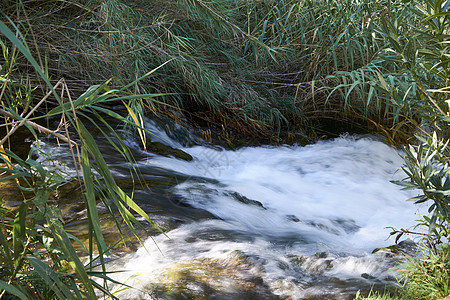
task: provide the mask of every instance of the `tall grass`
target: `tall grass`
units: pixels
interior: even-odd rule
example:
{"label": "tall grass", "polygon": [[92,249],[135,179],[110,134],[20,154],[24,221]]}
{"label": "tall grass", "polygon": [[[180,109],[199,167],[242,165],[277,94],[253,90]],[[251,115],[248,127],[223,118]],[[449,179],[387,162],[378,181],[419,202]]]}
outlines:
{"label": "tall grass", "polygon": [[[379,83],[381,77],[384,81],[394,77],[399,69],[385,60],[381,52],[390,43],[384,34],[380,34],[379,25],[382,19],[390,13],[399,17],[414,18],[407,5],[399,1],[341,1],[321,0],[299,1],[261,1],[216,1],[209,4],[208,11],[204,9],[205,3],[198,1],[185,1],[195,8],[199,6],[196,16],[199,20],[206,19],[205,14],[226,26],[230,21],[225,22],[216,16],[217,12],[225,11],[225,19],[229,20],[246,34],[236,31],[235,35],[241,35],[242,39],[235,39],[235,47],[243,47],[243,56],[257,68],[251,82],[267,84],[282,95],[288,95],[288,105],[275,99],[269,99],[283,114],[292,125],[296,123],[296,111],[311,120],[332,115],[336,118],[342,118],[346,109],[381,124],[390,125],[398,120],[392,115],[398,115],[397,108],[390,104],[390,98]],[[265,44],[266,48],[254,43],[254,38]],[[228,10],[223,9],[224,3],[228,4]]]}
{"label": "tall grass", "polygon": [[[407,18],[413,16],[402,1],[343,1],[321,0],[295,1],[249,1],[219,0],[211,2],[197,0],[167,1],[144,1],[97,0],[88,2],[80,1],[60,2],[36,1],[32,3],[20,2],[22,9],[18,12],[10,5],[3,4],[3,10],[23,29],[32,31],[35,37],[27,36],[31,45],[36,43],[40,52],[46,53],[49,74],[64,75],[68,83],[82,91],[84,86],[113,77],[122,82],[132,81],[170,59],[166,68],[135,84],[134,91],[144,93],[152,91],[166,94],[158,100],[170,104],[184,112],[191,120],[222,124],[232,129],[262,134],[268,129],[273,133],[286,129],[306,131],[312,121],[323,118],[342,119],[349,116],[368,118],[378,124],[387,126],[399,121],[397,108],[391,104],[389,95],[378,85],[380,74],[387,83],[396,76],[398,70],[380,56],[389,39],[378,31],[382,16],[392,15]],[[150,110],[168,109],[151,101],[146,103]]]}
{"label": "tall grass", "polygon": [[[141,133],[145,130],[140,122],[139,110],[132,110],[131,107],[139,107],[139,100],[153,101],[158,94],[131,94],[130,89],[146,77],[151,76],[152,71],[117,89],[108,86],[109,81],[99,85],[93,85],[76,98],[72,99],[70,88],[63,79],[52,85],[46,65],[39,64],[32,54],[25,38],[14,23],[6,24],[0,20],[0,28],[3,59],[0,67],[1,75],[0,114],[7,133],[0,142],[1,181],[9,181],[16,185],[22,196],[19,207],[8,207],[2,202],[0,214],[0,297],[60,299],[96,299],[98,292],[116,298],[109,291],[107,282],[114,282],[105,270],[105,259],[113,246],[105,241],[98,214],[97,202],[101,201],[112,216],[120,232],[122,221],[138,239],[136,228],[146,229],[137,218],[142,218],[148,223],[153,224],[149,217],[116,183],[92,135],[86,128],[86,123],[92,123],[114,146],[120,156],[132,163],[133,159],[128,148],[119,136],[103,117],[107,115],[133,127]],[[21,158],[11,151],[7,142],[19,127],[26,127],[37,138],[38,132],[55,137],[72,152],[77,178],[67,178],[55,171],[48,170],[32,157],[32,153],[40,149],[31,149],[27,158]],[[83,190],[83,200],[87,210],[88,232],[87,246],[63,228],[65,219],[58,205],[58,187],[69,182]],[[122,116],[104,106],[112,102],[126,103],[130,116]],[[60,117],[62,126],[55,129],[37,124],[49,117]],[[29,64],[28,72],[35,71],[34,82],[30,80],[31,73],[22,73],[20,62]],[[73,245],[77,243],[84,249],[80,254]],[[83,262],[80,257],[88,257],[88,262]],[[138,171],[131,167],[130,171],[138,175]],[[43,85],[35,85],[38,79]]]}

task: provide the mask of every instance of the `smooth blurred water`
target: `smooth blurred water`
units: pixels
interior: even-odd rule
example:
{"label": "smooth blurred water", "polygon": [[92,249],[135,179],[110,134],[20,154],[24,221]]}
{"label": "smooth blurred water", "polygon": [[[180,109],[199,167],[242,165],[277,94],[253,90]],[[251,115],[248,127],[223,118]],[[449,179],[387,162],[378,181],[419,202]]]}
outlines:
{"label": "smooth blurred water", "polygon": [[[417,207],[405,200],[414,195],[389,182],[405,177],[399,168],[403,163],[398,151],[371,137],[358,137],[346,136],[308,146],[251,147],[230,151],[215,147],[198,145],[189,147],[181,140],[175,140],[150,120],[148,126],[165,142],[180,147],[195,159],[189,162],[169,157],[158,156],[144,151],[133,137],[128,137],[127,141],[137,159],[136,164],[145,179],[154,182],[150,190],[141,189],[135,192],[135,199],[150,215],[171,229],[164,235],[157,235],[145,242],[145,246],[115,262],[110,268],[128,270],[113,277],[135,287],[119,293],[121,299],[149,298],[183,299],[206,293],[203,284],[215,290],[205,298],[224,299],[246,298],[349,299],[359,289],[369,289],[373,284],[381,286],[392,279],[396,264],[384,254],[371,254],[373,249],[394,244],[393,239],[387,239],[390,231],[385,227],[410,228],[420,216]],[[116,177],[125,179],[130,165],[118,158],[113,149],[99,139],[99,143]],[[240,282],[254,282],[258,278],[254,294],[244,291]],[[228,266],[225,275],[209,266],[216,264]],[[52,156],[67,162],[68,156],[59,152]],[[186,285],[186,291],[173,286],[181,282]],[[54,145],[46,143],[44,149],[51,153]],[[184,274],[186,278],[181,280],[179,274]]]}

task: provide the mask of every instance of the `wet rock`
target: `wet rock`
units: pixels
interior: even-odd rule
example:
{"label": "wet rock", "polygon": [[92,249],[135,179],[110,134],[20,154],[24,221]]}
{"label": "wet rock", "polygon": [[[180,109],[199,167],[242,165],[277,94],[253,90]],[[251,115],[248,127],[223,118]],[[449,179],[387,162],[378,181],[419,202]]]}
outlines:
{"label": "wet rock", "polygon": [[354,220],[350,219],[340,219],[340,218],[333,221],[336,225],[344,230],[344,232],[349,233],[353,233],[357,232],[360,228],[360,226],[356,224],[356,223]]}
{"label": "wet rock", "polygon": [[238,201],[245,204],[254,205],[260,207],[264,209],[266,209],[261,202],[254,200],[252,200],[236,192],[233,192],[229,194]]}
{"label": "wet rock", "polygon": [[189,154],[180,149],[174,148],[161,142],[153,142],[149,139],[147,139],[146,144],[146,146],[147,150],[153,153],[163,156],[170,156],[187,161],[192,161],[193,157]]}
{"label": "wet rock", "polygon": [[306,257],[302,256],[300,256],[289,254],[287,257],[291,263],[295,265],[299,265],[303,264],[306,260]]}
{"label": "wet rock", "polygon": [[311,276],[319,276],[329,269],[333,268],[333,259],[327,258],[328,254],[325,252],[320,252],[313,256],[304,256],[288,255],[289,260],[292,264],[294,268],[298,270]]}
{"label": "wet rock", "polygon": [[300,219],[298,218],[294,215],[286,215],[286,218],[291,221],[296,222],[300,222]]}
{"label": "wet rock", "polygon": [[315,257],[320,258],[326,258],[328,257],[328,253],[326,252],[317,252],[315,255]]}
{"label": "wet rock", "polygon": [[412,256],[416,255],[418,253],[419,245],[413,241],[409,239],[399,242],[398,245],[398,251],[402,253],[407,255]]}
{"label": "wet rock", "polygon": [[326,231],[333,234],[338,235],[342,232],[334,227],[330,227],[330,226],[319,222],[313,221],[309,221],[305,223],[307,224],[314,227],[324,231]]}
{"label": "wet rock", "polygon": [[401,255],[414,256],[418,253],[418,249],[419,245],[413,241],[409,239],[405,240],[400,242],[400,243],[386,247],[380,248],[376,248],[371,252],[374,253],[383,253],[390,256],[395,255]]}
{"label": "wet rock", "polygon": [[[30,153],[30,147],[34,138],[31,132],[25,126],[21,126],[13,133],[9,139],[9,145],[7,142],[5,145],[5,149],[8,148],[14,153],[22,159],[26,161],[26,159]],[[6,127],[2,126],[0,129],[0,137],[4,137],[6,134]],[[0,120],[4,121],[3,120],[3,116]],[[10,145],[10,148],[7,146]]]}
{"label": "wet rock", "polygon": [[76,198],[80,199],[83,198],[81,183],[77,180],[72,180],[67,182],[66,182],[58,186],[56,190],[56,196],[59,198],[68,199],[72,199]]}
{"label": "wet rock", "polygon": [[[24,191],[19,188],[16,181],[18,179],[13,179],[7,180],[0,181],[0,197],[1,203],[4,207],[13,208],[19,205],[23,202],[24,198],[28,199],[34,196],[34,193],[29,191]],[[12,173],[3,173],[0,178],[8,177]],[[22,185],[25,186],[27,185],[19,179]],[[0,164],[1,167],[6,167],[6,164]]]}
{"label": "wet rock", "polygon": [[363,273],[362,272],[361,277],[365,279],[372,280],[376,279],[377,278],[367,273]]}
{"label": "wet rock", "polygon": [[255,272],[255,268],[246,256],[239,251],[235,251],[225,259],[202,258],[190,261],[182,261],[174,264],[165,270],[159,277],[159,283],[154,283],[146,287],[156,298],[185,299],[281,299],[277,295],[273,294],[270,289],[264,282],[262,278]]}

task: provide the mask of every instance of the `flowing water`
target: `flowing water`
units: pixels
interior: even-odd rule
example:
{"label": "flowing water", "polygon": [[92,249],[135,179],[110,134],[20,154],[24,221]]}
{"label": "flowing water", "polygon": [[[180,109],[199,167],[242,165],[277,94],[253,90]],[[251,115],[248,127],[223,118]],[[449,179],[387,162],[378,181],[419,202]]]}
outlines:
{"label": "flowing water", "polygon": [[[110,270],[128,270],[113,276],[135,288],[121,290],[118,294],[121,299],[350,299],[359,289],[368,290],[373,286],[383,289],[385,284],[393,281],[397,261],[384,252],[372,254],[373,249],[394,244],[394,239],[388,239],[390,230],[385,227],[410,228],[420,216],[417,207],[405,200],[414,195],[389,182],[405,177],[398,168],[403,164],[399,152],[373,137],[346,136],[306,146],[268,146],[243,148],[233,151],[194,142],[184,130],[176,127],[167,132],[155,122],[148,120],[148,127],[164,142],[180,148],[194,158],[190,161],[156,155],[143,150],[138,144],[138,139],[123,133],[136,159],[136,164],[151,189],[134,189],[134,200],[167,232],[149,238],[144,245],[111,264]],[[99,139],[99,144],[115,176],[126,181],[130,165],[118,157],[114,150],[103,139]],[[72,172],[68,151],[57,149],[52,142],[43,143],[43,149],[60,162],[68,163],[68,172]]]}

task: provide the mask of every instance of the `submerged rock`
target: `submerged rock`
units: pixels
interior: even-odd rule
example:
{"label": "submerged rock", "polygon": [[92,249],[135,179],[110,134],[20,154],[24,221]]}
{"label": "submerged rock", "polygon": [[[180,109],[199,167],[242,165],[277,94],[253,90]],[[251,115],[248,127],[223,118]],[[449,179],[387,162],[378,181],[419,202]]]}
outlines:
{"label": "submerged rock", "polygon": [[260,207],[264,209],[266,209],[261,202],[254,200],[252,200],[236,192],[233,192],[229,194],[238,201],[245,204],[254,205]]}
{"label": "submerged rock", "polygon": [[147,139],[146,144],[146,146],[147,150],[153,153],[163,156],[173,156],[173,157],[187,161],[192,161],[193,157],[189,154],[180,149],[174,148],[161,142],[153,142],[149,139]]}
{"label": "submerged rock", "polygon": [[365,279],[372,280],[376,279],[377,278],[367,273],[363,273],[362,272],[361,277]]}
{"label": "submerged rock", "polygon": [[223,259],[204,258],[187,261],[182,261],[175,263],[163,271],[159,278],[158,283],[153,283],[147,286],[148,293],[157,298],[170,299],[281,299],[280,297],[272,293],[261,277],[257,275],[257,271],[248,258],[239,251],[235,251],[232,255]]}
{"label": "submerged rock", "polygon": [[323,275],[324,272],[333,268],[333,258],[328,258],[328,254],[325,252],[319,252],[312,256],[306,256],[288,255],[288,258],[294,269],[306,274],[313,277]]}

